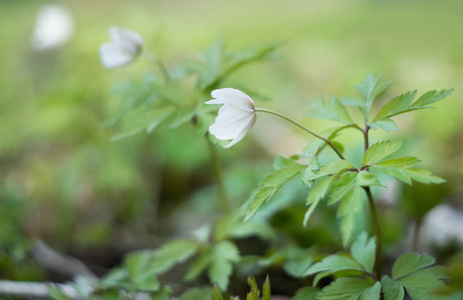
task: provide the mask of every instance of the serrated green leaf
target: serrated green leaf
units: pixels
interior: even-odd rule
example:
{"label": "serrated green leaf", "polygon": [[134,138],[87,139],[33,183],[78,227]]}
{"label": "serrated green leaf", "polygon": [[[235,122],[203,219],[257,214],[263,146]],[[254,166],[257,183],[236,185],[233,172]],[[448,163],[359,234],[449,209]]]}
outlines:
{"label": "serrated green leaf", "polygon": [[290,275],[296,278],[300,278],[304,271],[306,271],[309,266],[313,263],[314,259],[312,251],[309,249],[304,249],[293,246],[289,246],[285,252],[285,260],[283,264],[283,269]]}
{"label": "serrated green leaf", "polygon": [[328,190],[333,178],[327,178],[322,181],[310,191],[307,198],[306,203],[309,207],[304,217],[303,225],[306,226],[313,212],[318,205],[320,201],[325,195]]}
{"label": "serrated green leaf", "polygon": [[328,194],[326,195],[328,199],[328,204],[331,205],[341,200],[345,196],[354,188],[357,178],[357,172],[348,172],[336,179],[334,179],[330,187]]}
{"label": "serrated green leaf", "polygon": [[371,165],[376,169],[407,184],[411,184],[411,179],[415,180],[419,182],[427,184],[432,183],[438,184],[446,181],[445,180],[437,176],[431,174],[429,170],[422,169],[402,168],[386,167],[382,165],[378,164],[379,165]]}
{"label": "serrated green leaf", "polygon": [[353,122],[346,110],[339,100],[336,96],[331,96],[328,101],[328,105],[322,96],[318,97],[314,97],[311,102],[311,103],[308,107],[309,111],[306,115],[310,117],[317,118],[326,119],[344,123],[348,124],[352,124]]}
{"label": "serrated green leaf", "polygon": [[263,181],[260,186],[251,199],[248,210],[244,219],[244,222],[248,220],[256,213],[260,206],[268,202],[271,197],[287,182],[299,173],[304,167],[300,165],[296,165],[279,169],[268,175]]}
{"label": "serrated green leaf", "polygon": [[[351,258],[344,255],[336,254],[328,256],[321,261],[312,265],[304,272],[303,272],[301,276],[308,276],[319,273],[323,273],[323,277],[325,277],[337,272],[345,270],[354,270],[363,271],[363,267],[357,262]],[[316,285],[319,279],[323,278],[322,277],[317,277],[313,284]]]}
{"label": "serrated green leaf", "polygon": [[366,288],[362,293],[359,298],[359,300],[380,300],[381,286],[380,282],[376,282],[373,286]]}
{"label": "serrated green leaf", "polygon": [[392,83],[391,81],[385,82],[380,83],[380,77],[376,77],[371,74],[367,75],[362,83],[355,86],[355,88],[359,91],[362,96],[363,105],[358,104],[356,105],[364,115],[366,120],[371,110],[372,105],[376,99],[384,93],[384,92]]}
{"label": "serrated green leaf", "polygon": [[273,164],[273,168],[276,169],[280,169],[288,167],[302,166],[295,161],[296,160],[290,159],[289,159],[281,155],[278,155],[276,159],[274,160]]}
{"label": "serrated green leaf", "polygon": [[175,265],[179,263],[183,262],[195,254],[199,246],[197,242],[188,240],[173,240],[165,244],[158,250],[154,251],[153,255],[154,257],[147,267],[153,274],[160,274],[165,272],[170,269]]}
{"label": "serrated green leaf", "polygon": [[440,280],[441,278],[440,270],[441,271],[439,267],[434,267],[417,271],[409,275],[403,277],[397,280],[405,287],[407,292],[413,300],[435,300],[446,299],[446,297],[435,295],[432,292],[436,289],[444,285],[444,282]]}
{"label": "serrated green leaf", "polygon": [[251,289],[251,290],[247,295],[247,300],[259,300],[260,290],[259,290],[256,282],[254,277],[250,275],[248,278],[248,284],[250,285]]}
{"label": "serrated green leaf", "polygon": [[418,90],[413,90],[415,91],[408,92],[400,95],[394,98],[384,105],[380,110],[376,116],[373,122],[381,119],[388,118],[403,113],[413,110],[415,109],[411,107],[411,104],[415,98]]}
{"label": "serrated green leaf", "polygon": [[216,285],[214,285],[212,289],[212,300],[224,300],[220,291],[219,287]]}
{"label": "serrated green leaf", "polygon": [[414,108],[423,108],[428,105],[443,99],[449,96],[453,91],[453,89],[448,89],[450,90],[442,90],[438,92],[436,90],[427,92],[418,98],[411,106]]}
{"label": "serrated green leaf", "polygon": [[381,280],[381,284],[384,296],[384,300],[403,300],[404,298],[404,288],[402,284],[400,282],[393,280],[388,276],[384,276]]}
{"label": "serrated green leaf", "polygon": [[366,232],[363,232],[351,246],[351,253],[354,259],[355,259],[363,266],[365,270],[371,273],[373,270],[375,259],[376,241],[375,237],[371,237],[369,240]]}
{"label": "serrated green leaf", "polygon": [[373,164],[379,161],[385,157],[399,150],[403,143],[403,140],[389,140],[373,144],[365,153],[362,163],[362,166],[365,166]]}
{"label": "serrated green leaf", "polygon": [[131,280],[138,290],[141,290],[153,292],[159,291],[160,287],[160,284],[157,279],[154,272],[148,267],[150,262],[153,257],[153,251],[139,251],[131,254],[125,258],[125,266],[128,272],[129,276]]}
{"label": "serrated green leaf", "polygon": [[381,119],[380,119],[374,122],[366,122],[364,123],[374,130],[378,129],[378,127],[386,131],[387,132],[394,131],[398,131],[398,128],[396,122],[391,119],[385,118]]}
{"label": "serrated green leaf", "polygon": [[435,261],[435,259],[429,255],[416,253],[407,253],[400,256],[395,262],[392,269],[392,279],[396,280],[401,278],[428,266],[432,265]]}
{"label": "serrated green leaf", "polygon": [[229,278],[232,272],[233,268],[233,263],[239,260],[240,258],[239,252],[236,246],[232,243],[228,241],[220,241],[213,249],[213,256],[209,270],[208,274],[211,281],[215,283],[222,289],[226,290],[228,286],[229,282]]}
{"label": "serrated green leaf", "polygon": [[382,166],[392,168],[409,168],[420,162],[419,158],[413,157],[403,157],[401,158],[386,160],[375,164]]}
{"label": "serrated green leaf", "polygon": [[364,293],[372,298],[362,298],[362,300],[366,299],[371,300],[375,300],[379,299],[380,295],[380,286],[378,282],[374,283],[374,284],[366,280],[357,278],[339,278],[328,286],[323,289],[321,293],[317,295],[317,300],[358,300]]}
{"label": "serrated green leaf", "polygon": [[309,177],[310,181],[327,175],[331,175],[336,174],[344,170],[356,169],[350,164],[350,163],[345,160],[341,159],[335,159],[320,168],[313,176]]}
{"label": "serrated green leaf", "polygon": [[357,180],[357,185],[362,186],[382,186],[378,178],[373,174],[367,171],[363,170],[359,172],[358,171]]}

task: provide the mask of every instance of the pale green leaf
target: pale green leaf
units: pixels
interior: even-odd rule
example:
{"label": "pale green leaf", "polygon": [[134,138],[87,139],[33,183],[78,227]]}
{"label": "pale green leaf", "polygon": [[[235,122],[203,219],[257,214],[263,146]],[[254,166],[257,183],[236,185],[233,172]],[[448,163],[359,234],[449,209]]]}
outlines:
{"label": "pale green leaf", "polygon": [[384,93],[384,92],[392,83],[391,81],[387,82],[380,82],[380,77],[376,77],[371,74],[367,75],[362,83],[355,86],[356,89],[361,93],[363,105],[358,104],[356,105],[364,115],[366,120],[371,109],[372,105],[376,99]]}
{"label": "pale green leaf", "polygon": [[367,171],[363,170],[359,172],[358,171],[357,180],[357,185],[362,186],[381,186],[381,184],[378,178],[373,174]]}
{"label": "pale green leaf", "polygon": [[419,158],[413,157],[403,157],[401,158],[386,160],[375,164],[382,166],[392,168],[409,168],[420,162]]}
{"label": "pale green leaf", "polygon": [[355,214],[353,213],[346,213],[342,218],[340,225],[341,235],[342,233],[343,246],[346,247],[349,243],[351,241],[353,230],[354,232],[355,224]]}
{"label": "pale green leaf", "polygon": [[354,259],[355,259],[363,266],[365,270],[371,273],[373,269],[375,261],[376,240],[375,237],[371,237],[369,240],[366,232],[363,232],[352,245],[350,251]]}
{"label": "pale green leaf", "polygon": [[331,205],[339,201],[356,186],[356,182],[357,172],[349,172],[336,179],[334,179],[330,187],[328,194],[326,195],[328,199],[328,204]]}
{"label": "pale green leaf", "polygon": [[405,287],[407,292],[413,300],[433,300],[448,299],[442,296],[438,296],[433,294],[434,290],[444,285],[444,283],[441,279],[440,272],[440,267],[434,267],[417,271],[409,275],[403,277],[397,280]]}
{"label": "pale green leaf", "polygon": [[193,280],[198,277],[201,273],[207,269],[210,265],[214,258],[214,253],[212,248],[208,248],[201,252],[195,259],[191,265],[188,271],[184,277],[184,281],[189,281]]}
{"label": "pale green leaf", "polygon": [[392,279],[388,276],[384,276],[381,280],[381,284],[384,295],[384,300],[403,300],[404,298],[404,294],[405,294],[403,285],[399,282]]}
{"label": "pale green leaf", "polygon": [[398,96],[394,98],[384,105],[375,117],[374,122],[381,119],[387,118],[416,109],[411,107],[411,104],[415,98],[418,90],[413,90],[415,91],[405,93]]}
{"label": "pale green leaf", "polygon": [[327,178],[322,181],[316,186],[310,190],[307,198],[306,203],[309,207],[304,217],[303,225],[306,226],[313,212],[325,195],[328,190],[333,178]]}
{"label": "pale green leaf", "polygon": [[331,175],[339,173],[341,171],[346,170],[355,169],[350,163],[345,160],[341,159],[335,159],[320,168],[313,176],[309,177],[310,181],[327,175]]}
{"label": "pale green leaf", "polygon": [[[48,287],[48,294],[52,299],[59,300],[70,300],[73,298],[68,297],[60,288],[56,286],[51,285],[49,286]],[[6,299],[8,299],[7,297]]]}
{"label": "pale green leaf", "polygon": [[250,286],[251,287],[251,291],[247,294],[247,300],[259,300],[260,291],[258,288],[256,281],[254,277],[250,275],[248,278],[248,283]]}
{"label": "pale green leaf", "polygon": [[100,280],[97,285],[102,288],[108,288],[120,286],[127,278],[129,275],[126,269],[122,268],[114,268],[107,274],[102,278]]}
{"label": "pale green leaf", "polygon": [[453,91],[453,89],[448,89],[450,90],[442,90],[438,92],[436,90],[427,92],[418,98],[412,105],[413,108],[421,108],[438,101],[443,99],[449,96]]}
{"label": "pale green leaf", "polygon": [[[378,289],[378,283],[372,283],[366,280],[357,278],[339,278],[328,286],[323,289],[321,293],[317,295],[317,300],[356,300],[360,298],[364,292],[369,296],[373,296],[368,300],[375,300],[379,299],[379,295],[380,285]],[[376,295],[376,290],[377,292],[377,298]]]}
{"label": "pale green leaf", "polygon": [[324,275],[327,276],[333,273],[343,270],[356,270],[363,271],[363,267],[357,262],[353,259],[344,255],[337,254],[328,256],[321,261],[310,266],[306,271],[302,273],[302,276],[309,276],[317,273],[329,271],[331,273]]}
{"label": "pale green leaf", "polygon": [[308,107],[309,111],[306,115],[310,117],[317,118],[326,119],[344,123],[348,124],[352,124],[353,122],[346,110],[339,100],[336,96],[331,96],[329,99],[327,104],[322,96],[318,97],[314,97],[311,102],[311,103]]}
{"label": "pale green leaf", "polygon": [[251,199],[248,210],[244,219],[244,222],[248,220],[256,213],[260,206],[268,202],[271,197],[287,182],[292,178],[298,174],[304,167],[300,165],[295,165],[279,169],[268,175],[263,181]]}
{"label": "pale green leaf", "polygon": [[211,281],[215,283],[222,289],[226,290],[228,286],[230,276],[232,272],[233,268],[232,264],[240,259],[239,251],[236,246],[232,243],[228,241],[222,241],[213,247],[213,256],[209,270],[208,274]]}
{"label": "pale green leaf", "polygon": [[380,300],[381,286],[380,282],[376,282],[375,284],[368,288],[364,289],[359,298],[359,300]]}
{"label": "pale green leaf", "polygon": [[198,243],[194,241],[184,240],[173,240],[165,244],[159,249],[154,252],[154,256],[153,260],[149,263],[148,268],[152,273],[157,274],[163,273],[170,269],[175,265],[179,263],[183,262],[195,254],[198,248]]}
{"label": "pale green leaf", "polygon": [[[302,151],[301,156],[306,156],[312,158],[316,157],[319,152],[322,148],[326,146],[326,143],[322,142],[324,141],[320,139],[312,139],[309,145]],[[346,129],[351,128],[355,125],[351,124],[348,124],[350,125],[346,125],[327,129],[321,132],[321,135],[332,141],[340,132]]]}
{"label": "pale green leaf", "polygon": [[400,256],[395,262],[392,269],[392,279],[396,280],[400,278],[408,275],[421,269],[431,265],[435,262],[435,259],[429,255],[416,253],[407,253]]}
{"label": "pale green leaf", "polygon": [[381,119],[380,119],[374,122],[365,122],[366,125],[375,130],[379,128],[380,128],[386,131],[387,132],[394,131],[398,131],[398,128],[396,122],[391,119],[385,118]]}
{"label": "pale green leaf", "polygon": [[177,128],[182,125],[192,120],[196,113],[192,108],[186,107],[188,108],[181,108],[175,111],[171,120],[170,121],[169,128],[173,128],[171,129]]}
{"label": "pale green leaf", "polygon": [[403,143],[403,140],[389,140],[373,144],[365,153],[362,163],[362,166],[365,166],[373,164],[379,161],[385,157],[399,150]]}
{"label": "pale green leaf", "polygon": [[302,273],[307,270],[307,269],[314,261],[314,255],[310,249],[299,248],[294,246],[289,246],[285,252],[286,256],[283,265],[283,269],[290,275],[296,278],[300,278]]}
{"label": "pale green leaf", "polygon": [[396,178],[404,183],[411,184],[411,179],[415,180],[419,182],[427,184],[432,183],[438,184],[446,181],[445,180],[437,176],[431,174],[429,170],[422,169],[402,168],[386,167],[382,165],[378,164],[379,165],[373,165],[371,166],[390,176]]}
{"label": "pale green leaf", "polygon": [[301,179],[304,184],[310,188],[311,188],[314,180],[312,179],[315,175],[318,171],[320,167],[318,160],[315,156],[314,158],[312,158],[309,164],[306,168],[301,171]]}

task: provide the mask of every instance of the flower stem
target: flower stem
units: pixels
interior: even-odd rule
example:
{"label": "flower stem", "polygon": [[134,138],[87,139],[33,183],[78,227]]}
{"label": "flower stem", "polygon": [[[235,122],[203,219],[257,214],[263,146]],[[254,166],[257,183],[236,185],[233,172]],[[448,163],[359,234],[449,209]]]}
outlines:
{"label": "flower stem", "polygon": [[[381,280],[382,272],[382,240],[381,229],[379,223],[378,216],[375,205],[373,197],[371,190],[369,186],[363,188],[367,195],[370,211],[376,238],[376,244],[377,242],[376,249],[375,257],[376,265],[376,278],[378,281]],[[366,152],[369,148],[369,126],[366,126],[363,131],[364,139],[364,151]],[[383,297],[381,294],[381,300]]]}
{"label": "flower stem", "polygon": [[210,141],[208,136],[206,134],[206,140],[209,152],[211,163],[213,168],[213,172],[215,177],[216,183],[218,187],[218,191],[222,209],[224,213],[228,212],[229,208],[228,204],[227,195],[225,189],[225,187],[223,181],[222,172],[219,161],[217,151],[217,149],[214,144]]}
{"label": "flower stem", "polygon": [[149,52],[145,51],[142,52],[142,53],[144,57],[157,64],[163,75],[166,82],[170,81],[170,76],[162,60],[157,56]]}
{"label": "flower stem", "polygon": [[272,110],[261,108],[255,108],[256,113],[257,112],[263,112],[275,115],[286,120],[290,122],[312,135],[320,139],[326,143],[326,144],[332,148],[341,159],[345,160],[345,159],[342,154],[339,150],[331,141],[324,137],[318,134],[291,118],[278,112]]}

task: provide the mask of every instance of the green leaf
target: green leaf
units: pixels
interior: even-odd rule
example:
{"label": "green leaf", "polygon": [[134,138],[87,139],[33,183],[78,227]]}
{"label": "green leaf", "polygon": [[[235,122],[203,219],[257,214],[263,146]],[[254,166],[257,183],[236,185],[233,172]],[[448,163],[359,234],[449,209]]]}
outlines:
{"label": "green leaf", "polygon": [[358,171],[357,180],[357,185],[362,186],[382,186],[378,178],[373,174],[367,171],[363,170],[359,172]]}
{"label": "green leaf", "polygon": [[320,167],[317,157],[313,157],[307,167],[301,171],[301,179],[304,184],[308,187],[311,188],[314,181],[314,180],[310,178],[313,178],[318,171]]}
{"label": "green leaf", "polygon": [[301,276],[308,276],[319,273],[322,274],[314,279],[313,285],[316,285],[318,281],[322,278],[330,275],[337,272],[345,270],[354,270],[363,271],[363,267],[357,262],[353,259],[344,255],[337,254],[331,255],[325,258],[320,262],[314,264],[307,269]]}
{"label": "green leaf", "polygon": [[366,122],[364,123],[374,130],[378,129],[378,127],[386,131],[387,132],[394,131],[398,131],[398,128],[396,122],[391,119],[386,118],[382,118],[374,122]]}
{"label": "green leaf", "polygon": [[124,119],[122,123],[122,127],[117,135],[111,138],[112,142],[113,141],[132,136],[144,130],[150,133],[160,124],[174,113],[175,107],[171,105],[168,105],[149,110],[145,107],[140,107],[140,109],[134,111],[129,113]]}
{"label": "green leaf", "polygon": [[212,300],[224,300],[220,291],[219,287],[216,285],[214,285],[212,289]]}
{"label": "green leaf", "polygon": [[427,105],[443,99],[450,95],[453,90],[443,90],[439,92],[435,91],[431,91],[424,94],[420,97],[414,102],[412,101],[415,99],[417,92],[415,89],[413,92],[408,92],[397,97],[393,99],[383,106],[381,110],[378,113],[374,120],[374,122],[382,119],[389,118],[396,115],[415,110],[420,109],[429,108]]}
{"label": "green leaf", "polygon": [[228,53],[227,56],[230,62],[229,65],[224,74],[229,74],[235,71],[243,66],[256,61],[265,59],[269,58],[272,53],[284,43],[281,41],[275,41],[271,42],[254,44],[240,51]]}
{"label": "green leaf", "polygon": [[313,212],[318,205],[320,201],[325,195],[328,190],[333,178],[327,178],[322,181],[310,191],[307,198],[306,203],[309,207],[304,217],[303,225],[306,226]]}
{"label": "green leaf", "polygon": [[369,240],[366,232],[363,232],[351,246],[351,253],[354,259],[355,259],[363,266],[365,270],[371,273],[373,270],[375,259],[376,242],[375,237],[371,237]]}
{"label": "green leaf", "polygon": [[317,298],[316,297],[319,292],[319,289],[312,287],[304,287],[300,289],[296,291],[296,293],[292,299],[293,300],[317,300]]}
{"label": "green leaf", "polygon": [[141,252],[136,252],[129,255],[125,258],[125,266],[128,272],[129,276],[131,280],[135,285],[137,289],[146,291],[155,292],[160,290],[160,284],[156,277],[156,272],[149,268],[149,264],[153,256],[153,251],[139,251]]}
{"label": "green leaf", "polygon": [[[312,158],[316,157],[318,153],[322,148],[326,146],[326,144],[320,139],[313,139],[307,147],[302,151],[301,156],[306,156]],[[351,128],[354,126],[351,124],[347,125],[337,127],[331,128],[330,128],[321,132],[321,135],[325,137],[329,140],[331,141],[342,131],[349,128]]]}
{"label": "green leaf", "polygon": [[328,286],[323,289],[321,293],[317,295],[317,300],[355,300],[359,299],[366,300],[375,300],[379,299],[380,295],[380,286],[379,282],[374,283],[374,284],[366,280],[357,278],[339,278]]}
{"label": "green leaf", "polygon": [[339,201],[351,191],[354,187],[356,182],[357,174],[356,172],[349,172],[336,179],[334,179],[330,187],[329,191],[327,195],[328,200],[328,204],[331,205]]}
{"label": "green leaf", "polygon": [[206,299],[210,298],[211,292],[211,291],[210,287],[205,287],[201,288],[192,288],[183,293],[181,297],[180,296],[180,300],[199,300]]}
{"label": "green leaf", "polygon": [[163,273],[170,269],[177,264],[185,261],[193,255],[195,254],[199,246],[197,242],[188,240],[173,240],[165,244],[158,250],[154,251],[154,256],[153,260],[149,263],[148,268],[153,274],[158,274]]}
{"label": "green leaf", "polygon": [[343,242],[343,246],[346,247],[351,240],[355,225],[355,214],[353,213],[348,213],[344,215],[340,224],[340,226]]}
{"label": "green leaf", "polygon": [[446,299],[446,297],[440,297],[433,294],[434,290],[444,285],[444,283],[441,279],[441,267],[433,267],[431,268],[423,269],[403,277],[397,280],[405,287],[407,292],[413,300],[431,300]]}
{"label": "green leaf", "polygon": [[386,160],[375,164],[382,166],[392,168],[409,168],[420,162],[419,158],[413,157],[403,157],[401,158]]}
{"label": "green leaf", "polygon": [[426,105],[428,105],[443,99],[449,96],[453,91],[453,89],[448,89],[450,90],[442,90],[438,92],[436,90],[427,92],[418,98],[411,106],[414,108],[422,108],[429,107]]}
{"label": "green leaf", "polygon": [[345,160],[341,159],[335,159],[320,168],[313,176],[309,177],[310,181],[327,175],[331,175],[336,174],[344,170],[348,170],[355,169],[350,163]]}
{"label": "green leaf", "polygon": [[428,255],[416,253],[407,253],[400,256],[396,261],[393,266],[392,271],[392,279],[396,280],[408,275],[421,269],[431,265],[435,262],[434,258]]}
{"label": "green leaf", "polygon": [[215,42],[214,42],[210,48],[206,51],[204,57],[208,65],[214,73],[214,74],[218,74],[223,61],[224,53],[224,46],[225,44],[223,40],[219,40]]}
{"label": "green leaf", "polygon": [[359,92],[361,94],[362,98],[363,105],[358,104],[356,105],[364,115],[366,120],[371,110],[372,105],[376,99],[384,93],[384,92],[392,83],[391,81],[385,82],[380,83],[380,77],[376,77],[371,74],[367,75],[362,83],[355,86],[355,87]]}
{"label": "green leaf", "polygon": [[195,258],[184,278],[185,281],[189,281],[193,280],[199,276],[202,272],[206,270],[211,263],[214,257],[213,258],[214,253],[212,248],[208,248],[204,250]]}
{"label": "green leaf", "polygon": [[373,164],[379,161],[385,157],[397,151],[403,145],[403,140],[388,140],[378,143],[376,143],[369,147],[365,154],[362,162],[362,166],[365,166]]}
{"label": "green leaf", "polygon": [[248,284],[250,285],[251,289],[251,290],[247,295],[247,300],[259,300],[260,291],[259,290],[256,282],[254,277],[250,275],[248,278]]}
{"label": "green leaf", "polygon": [[267,274],[267,276],[264,282],[263,287],[263,295],[262,300],[271,300],[271,292],[269,276]]}
{"label": "green leaf", "polygon": [[301,248],[293,246],[288,246],[285,252],[285,260],[283,264],[283,269],[290,275],[296,278],[300,278],[304,271],[306,271],[309,266],[313,263],[314,259],[313,251],[309,249]]}
{"label": "green leaf", "polygon": [[326,119],[340,122],[348,124],[352,124],[353,122],[346,110],[339,100],[336,96],[331,96],[327,104],[322,96],[319,97],[314,97],[311,102],[311,103],[308,107],[309,111],[306,115],[310,117],[317,118]]}
{"label": "green leaf", "polygon": [[393,280],[388,276],[384,276],[381,280],[381,284],[384,295],[384,300],[403,300],[404,298],[404,290],[403,286],[400,282]]}
{"label": "green leaf", "polygon": [[107,274],[98,282],[98,286],[101,288],[109,288],[121,286],[123,283],[128,277],[129,276],[127,270],[123,268],[114,268]]}
{"label": "green leaf", "polygon": [[251,199],[247,213],[244,219],[245,222],[250,219],[257,211],[263,204],[267,203],[272,196],[287,182],[299,173],[304,167],[300,165],[295,165],[279,169],[268,175],[263,181]]}
{"label": "green leaf", "polygon": [[239,260],[240,258],[239,252],[236,246],[232,243],[228,241],[222,241],[213,247],[213,256],[209,270],[208,274],[211,281],[215,283],[222,289],[226,290],[228,286],[229,282],[229,278],[232,272],[233,268],[233,263]]}
{"label": "green leaf", "polygon": [[420,169],[402,168],[386,167],[380,164],[371,166],[378,170],[407,184],[411,184],[411,179],[415,180],[419,182],[427,184],[432,183],[438,184],[446,181],[445,180],[437,176],[431,174],[430,170]]}

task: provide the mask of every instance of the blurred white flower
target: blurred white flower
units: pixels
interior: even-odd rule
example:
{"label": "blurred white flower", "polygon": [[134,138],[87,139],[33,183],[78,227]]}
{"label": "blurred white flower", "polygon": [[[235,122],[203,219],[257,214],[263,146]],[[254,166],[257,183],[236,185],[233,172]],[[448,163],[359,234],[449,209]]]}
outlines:
{"label": "blurred white flower", "polygon": [[115,68],[124,66],[131,63],[138,58],[142,50],[143,42],[142,37],[137,32],[117,27],[111,27],[108,31],[112,42],[105,43],[100,47],[99,52],[102,64],[107,68]]}
{"label": "blurred white flower", "polygon": [[206,102],[206,104],[225,104],[220,108],[214,124],[209,127],[209,132],[215,136],[218,140],[227,140],[234,139],[224,148],[228,148],[234,145],[242,139],[249,131],[255,123],[257,116],[254,106],[253,100],[246,94],[238,90],[231,88],[213,90],[211,94],[214,99]]}
{"label": "blurred white flower", "polygon": [[436,206],[430,211],[428,213],[423,221],[420,236],[426,243],[434,243],[440,246],[445,246],[452,242],[456,242],[461,245],[463,245],[463,213],[448,204],[444,203]]}
{"label": "blurred white flower", "polygon": [[36,18],[36,23],[31,38],[32,47],[37,50],[43,50],[56,48],[66,43],[72,36],[74,27],[72,17],[67,9],[58,5],[45,5],[41,7]]}

